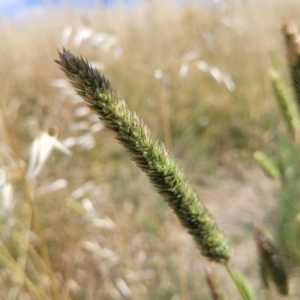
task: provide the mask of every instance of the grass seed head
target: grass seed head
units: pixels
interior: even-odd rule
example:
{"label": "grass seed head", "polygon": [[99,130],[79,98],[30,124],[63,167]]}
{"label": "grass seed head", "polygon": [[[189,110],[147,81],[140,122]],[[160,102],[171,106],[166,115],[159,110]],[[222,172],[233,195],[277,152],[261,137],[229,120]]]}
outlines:
{"label": "grass seed head", "polygon": [[259,254],[260,264],[263,276],[263,280],[267,288],[268,286],[268,279],[272,280],[276,286],[278,291],[283,295],[288,295],[289,291],[288,286],[288,279],[286,270],[281,257],[277,249],[271,240],[264,232],[261,228],[257,228],[255,232],[255,239]]}
{"label": "grass seed head", "polygon": [[74,56],[72,53],[64,49],[59,55],[60,60],[56,61],[62,70],[70,80],[79,95],[87,102],[89,107],[95,112],[106,127],[114,132],[117,140],[127,149],[130,154],[133,161],[146,173],[157,190],[164,198],[174,211],[184,227],[188,229],[189,233],[193,236],[203,255],[216,262],[226,262],[230,256],[230,249],[224,237],[203,204],[198,198],[195,192],[180,171],[175,161],[167,152],[165,148],[152,134],[147,126],[134,114],[127,109],[125,102],[120,99],[116,91],[111,87],[110,82],[95,69],[85,60],[81,57]]}

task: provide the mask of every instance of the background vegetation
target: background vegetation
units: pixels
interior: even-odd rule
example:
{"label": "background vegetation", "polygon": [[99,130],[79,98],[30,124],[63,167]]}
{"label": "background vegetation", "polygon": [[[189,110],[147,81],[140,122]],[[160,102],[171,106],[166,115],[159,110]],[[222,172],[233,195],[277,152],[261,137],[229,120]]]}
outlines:
{"label": "background vegetation", "polygon": [[[204,269],[208,262],[201,256],[192,239],[182,228],[172,212],[156,193],[140,170],[131,162],[127,153],[98,122],[71,88],[53,61],[58,58],[57,49],[65,47],[93,62],[105,75],[126,101],[130,109],[136,112],[174,155],[234,249],[231,261],[233,266],[247,277],[259,295],[264,295],[261,283],[253,234],[253,224],[263,224],[280,241],[288,266],[298,261],[291,262],[280,231],[287,218],[279,217],[283,204],[274,192],[276,185],[264,175],[252,158],[253,152],[257,150],[269,152],[276,151],[279,139],[283,145],[287,130],[274,97],[268,71],[272,66],[271,57],[275,57],[284,78],[288,80],[283,42],[280,30],[282,17],[299,20],[299,8],[296,0],[280,1],[248,1],[242,4],[177,6],[167,1],[163,4],[148,2],[136,8],[99,9],[85,12],[66,7],[60,10],[50,10],[38,15],[31,15],[17,23],[1,18],[0,76],[1,80],[0,98],[8,121],[1,114],[0,179],[1,190],[0,299],[35,299],[25,286],[28,279],[50,299],[211,299],[204,278]],[[41,152],[44,157],[53,136],[57,136],[61,150],[54,150],[38,175],[28,172],[30,161]],[[223,293],[230,299],[238,299],[239,295],[228,276],[220,266],[214,265]],[[29,230],[35,212],[28,207],[32,199],[41,231],[41,237]],[[296,267],[290,267],[291,294],[296,294],[297,271]],[[45,256],[39,254],[38,246],[41,242],[47,249],[53,267],[45,266]],[[41,145],[38,151],[30,147],[35,139]],[[55,295],[55,285],[61,286],[61,291]],[[46,131],[53,135],[39,135]],[[63,146],[71,150],[70,156]]]}

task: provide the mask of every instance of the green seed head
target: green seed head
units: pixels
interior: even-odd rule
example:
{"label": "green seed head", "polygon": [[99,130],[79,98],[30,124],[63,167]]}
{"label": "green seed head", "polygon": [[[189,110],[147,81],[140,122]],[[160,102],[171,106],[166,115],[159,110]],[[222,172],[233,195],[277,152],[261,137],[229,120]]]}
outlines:
{"label": "green seed head", "polygon": [[194,190],[187,181],[174,160],[167,152],[164,146],[153,135],[145,124],[134,114],[127,109],[125,102],[120,99],[117,93],[111,86],[108,80],[95,69],[90,66],[89,63],[82,58],[77,57],[64,49],[59,55],[60,60],[56,61],[62,70],[70,80],[79,95],[87,102],[89,107],[97,114],[106,127],[114,132],[117,140],[127,149],[130,154],[132,159],[148,176],[150,180],[157,190],[174,211],[182,224],[194,238],[202,253],[211,260],[218,262],[226,262],[230,256],[230,249],[224,237],[209,214],[202,202],[199,200]]}

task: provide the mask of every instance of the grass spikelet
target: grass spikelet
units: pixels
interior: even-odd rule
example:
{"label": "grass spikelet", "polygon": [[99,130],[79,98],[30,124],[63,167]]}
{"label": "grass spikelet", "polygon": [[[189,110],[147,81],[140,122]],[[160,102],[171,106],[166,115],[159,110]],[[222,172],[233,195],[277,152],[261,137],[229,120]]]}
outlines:
{"label": "grass spikelet", "polygon": [[299,137],[300,121],[296,105],[286,86],[280,78],[278,73],[273,70],[270,75],[274,92],[281,111],[284,118],[288,127],[293,140],[297,140]]}
{"label": "grass spikelet", "polygon": [[255,151],[253,154],[254,159],[256,160],[259,165],[268,177],[280,183],[281,179],[281,174],[279,169],[276,165],[274,161],[264,153],[260,151]]}
{"label": "grass spikelet", "polygon": [[203,255],[216,262],[227,262],[230,256],[230,249],[224,237],[209,214],[203,203],[199,200],[194,190],[187,181],[184,176],[180,171],[175,161],[167,152],[163,144],[159,143],[154,137],[147,126],[134,114],[127,109],[125,102],[120,99],[117,93],[111,86],[108,80],[95,69],[85,60],[74,55],[64,49],[63,53],[59,53],[60,60],[56,61],[62,70],[70,80],[79,95],[87,102],[89,107],[97,114],[106,127],[114,132],[117,139],[129,152],[133,161],[147,174],[150,180],[169,205],[170,205],[178,217],[184,227],[188,229],[189,233],[193,236]]}
{"label": "grass spikelet", "polygon": [[290,73],[291,78],[295,92],[296,99],[300,110],[300,39],[298,31],[295,25],[284,19],[282,26],[282,32],[284,36],[285,40],[286,49],[287,57]]}
{"label": "grass spikelet", "polygon": [[277,290],[283,295],[288,295],[288,280],[287,273],[281,258],[276,248],[270,239],[264,232],[261,228],[257,228],[255,232],[255,239],[259,253],[260,265],[261,268],[263,281],[265,286],[268,287],[268,279],[272,280],[276,286]]}

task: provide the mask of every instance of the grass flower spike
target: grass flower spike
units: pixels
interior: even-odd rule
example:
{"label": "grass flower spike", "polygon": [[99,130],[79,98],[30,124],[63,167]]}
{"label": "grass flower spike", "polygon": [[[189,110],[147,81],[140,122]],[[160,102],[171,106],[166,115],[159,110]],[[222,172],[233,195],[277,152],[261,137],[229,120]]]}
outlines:
{"label": "grass flower spike", "polygon": [[271,79],[273,88],[279,107],[287,125],[293,140],[296,141],[299,139],[300,131],[300,120],[296,105],[293,98],[288,89],[276,71],[272,71],[270,74]]}
{"label": "grass flower spike", "polygon": [[296,99],[298,104],[298,108],[300,109],[300,37],[297,29],[295,25],[285,19],[282,25],[282,32],[285,39],[287,58],[288,64],[293,85],[295,92]]}
{"label": "grass flower spike", "polygon": [[262,276],[265,286],[268,287],[268,280],[271,279],[276,286],[278,291],[283,295],[288,295],[288,279],[286,270],[278,251],[270,239],[264,232],[262,228],[256,228],[255,235],[255,239],[259,254],[260,262],[261,266]]}
{"label": "grass flower spike", "polygon": [[193,236],[203,255],[216,262],[226,262],[230,256],[230,250],[225,239],[219,230],[203,204],[198,198],[194,190],[187,181],[179,169],[175,161],[167,152],[164,146],[155,139],[148,128],[137,116],[128,110],[124,101],[119,99],[117,92],[112,88],[108,80],[103,76],[86,61],[82,58],[77,57],[68,51],[63,50],[63,53],[59,53],[60,60],[56,61],[62,70],[70,80],[79,95],[87,102],[89,107],[96,113],[107,128],[115,132],[116,137],[120,142],[128,151],[133,159],[137,164],[148,176],[159,192],[172,208],[180,220],[183,226],[188,229],[189,233]]}

